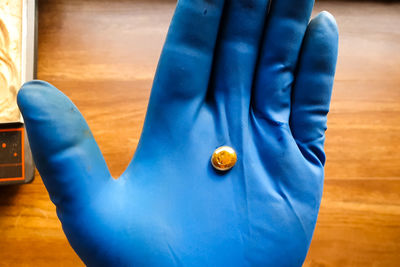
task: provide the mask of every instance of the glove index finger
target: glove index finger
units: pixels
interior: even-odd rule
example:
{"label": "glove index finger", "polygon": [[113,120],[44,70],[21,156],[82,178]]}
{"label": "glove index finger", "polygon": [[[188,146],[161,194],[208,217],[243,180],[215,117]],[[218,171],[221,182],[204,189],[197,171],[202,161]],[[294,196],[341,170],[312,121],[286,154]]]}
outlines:
{"label": "glove index finger", "polygon": [[[179,0],[168,33],[159,62],[154,82],[149,104],[149,111],[160,108],[164,114],[166,108],[168,110],[174,110],[177,103],[184,103],[181,107],[187,109],[185,103],[195,103],[198,105],[202,104],[207,92],[213,61],[214,54],[219,28],[224,6],[224,0]],[[178,114],[183,111],[179,108]],[[167,104],[173,108],[169,109]]]}
{"label": "glove index finger", "polygon": [[73,208],[77,205],[84,205],[86,198],[107,180],[112,179],[100,150],[86,122],[77,108],[63,93],[48,83],[41,81],[32,81],[25,84],[19,92],[17,100],[24,119],[33,156],[38,170],[41,175],[53,203],[61,210]]}

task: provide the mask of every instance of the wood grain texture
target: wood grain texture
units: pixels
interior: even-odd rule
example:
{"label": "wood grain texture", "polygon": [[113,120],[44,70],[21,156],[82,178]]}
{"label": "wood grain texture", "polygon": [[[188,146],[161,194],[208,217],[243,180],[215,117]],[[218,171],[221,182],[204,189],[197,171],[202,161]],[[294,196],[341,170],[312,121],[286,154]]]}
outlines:
{"label": "wood grain texture", "polygon": [[16,101],[16,96],[21,83],[22,57],[22,43],[23,7],[22,0],[1,0],[0,3],[0,122],[16,122],[21,121],[21,116]]}
{"label": "wood grain texture", "polygon": [[[325,189],[319,219],[309,254],[304,266],[400,266],[400,26],[400,3],[338,2],[317,2],[316,11],[327,10],[336,16],[340,30],[340,55],[326,142],[327,160]],[[104,154],[112,174],[117,177],[122,173],[132,157],[140,135],[154,72],[174,6],[172,1],[102,0],[40,0],[38,77],[54,84],[72,99],[85,116]],[[38,176],[32,184],[14,187],[0,187],[0,266],[82,266],[81,262],[69,246],[41,180]]]}

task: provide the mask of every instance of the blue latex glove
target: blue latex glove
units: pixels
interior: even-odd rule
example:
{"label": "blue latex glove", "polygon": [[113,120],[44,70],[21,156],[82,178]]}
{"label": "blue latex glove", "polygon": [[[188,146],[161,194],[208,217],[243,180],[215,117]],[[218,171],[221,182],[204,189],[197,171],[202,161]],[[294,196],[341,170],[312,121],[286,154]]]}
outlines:
{"label": "blue latex glove", "polygon": [[[17,97],[24,117],[35,161],[57,211],[67,237],[72,246],[86,264],[96,266],[299,266],[303,263],[312,237],[322,194],[325,159],[323,145],[336,62],[338,37],[336,24],[332,16],[324,12],[308,23],[314,2],[309,0],[273,0],[268,13],[268,0],[179,0],[156,75],[141,139],[133,159],[125,173],[117,180],[113,179],[88,126],[76,107],[60,91],[45,82],[35,81],[25,84]],[[232,170],[223,174],[216,172],[210,164],[210,158],[214,150],[221,145],[229,145],[237,151],[238,161]]]}

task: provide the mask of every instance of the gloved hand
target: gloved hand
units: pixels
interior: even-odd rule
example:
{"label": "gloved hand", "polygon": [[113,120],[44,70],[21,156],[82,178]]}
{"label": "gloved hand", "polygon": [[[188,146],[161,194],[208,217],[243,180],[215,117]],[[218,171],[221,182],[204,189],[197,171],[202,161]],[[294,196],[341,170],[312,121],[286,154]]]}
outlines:
{"label": "gloved hand", "polygon": [[[324,11],[309,23],[313,0],[272,0],[271,6],[264,0],[179,0],[155,78],[142,135],[134,157],[124,174],[117,180],[113,179],[88,126],[76,107],[59,91],[48,83],[37,81],[26,83],[18,94],[18,102],[24,118],[36,164],[53,201],[69,242],[85,263],[94,266],[298,266],[304,261],[313,233],[322,194],[325,158],[323,149],[324,137],[336,62],[338,37],[336,24],[332,16]],[[210,158],[215,149],[226,144],[237,150],[238,162],[229,172],[216,172],[210,163]]]}

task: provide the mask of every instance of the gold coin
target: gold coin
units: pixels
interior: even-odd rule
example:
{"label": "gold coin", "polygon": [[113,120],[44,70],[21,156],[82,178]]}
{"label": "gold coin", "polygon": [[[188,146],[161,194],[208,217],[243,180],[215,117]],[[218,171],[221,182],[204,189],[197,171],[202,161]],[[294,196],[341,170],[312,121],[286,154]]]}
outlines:
{"label": "gold coin", "polygon": [[236,164],[237,160],[237,155],[234,149],[228,146],[224,146],[217,148],[214,152],[211,159],[211,162],[214,168],[220,171],[227,171],[231,169]]}

